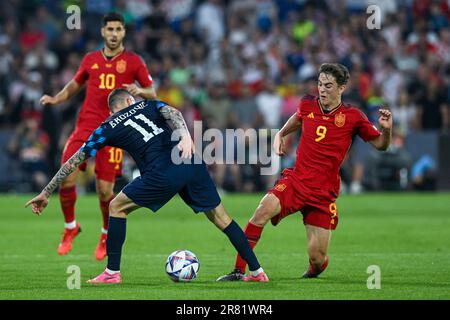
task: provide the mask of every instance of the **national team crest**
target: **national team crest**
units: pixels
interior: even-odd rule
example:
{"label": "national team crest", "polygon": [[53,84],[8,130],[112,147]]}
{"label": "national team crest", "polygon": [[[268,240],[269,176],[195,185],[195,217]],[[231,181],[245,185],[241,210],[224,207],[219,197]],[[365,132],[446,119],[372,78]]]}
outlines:
{"label": "national team crest", "polygon": [[338,127],[343,127],[345,124],[345,114],[344,114],[340,112],[340,113],[335,116],[335,125]]}
{"label": "national team crest", "polygon": [[284,184],[278,184],[277,186],[276,184],[275,190],[279,191],[280,192],[284,191],[286,189],[286,185]]}
{"label": "national team crest", "polygon": [[116,66],[116,71],[119,73],[124,73],[126,70],[126,65],[127,65],[126,61],[122,59],[122,60],[117,61]]}

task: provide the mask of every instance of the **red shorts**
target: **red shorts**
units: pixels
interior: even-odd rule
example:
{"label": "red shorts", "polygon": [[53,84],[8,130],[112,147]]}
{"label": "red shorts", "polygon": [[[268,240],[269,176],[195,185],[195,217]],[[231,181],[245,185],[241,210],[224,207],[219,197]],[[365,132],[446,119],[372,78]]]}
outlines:
{"label": "red shorts", "polygon": [[303,216],[303,223],[319,227],[330,230],[335,230],[338,223],[338,214],[335,202],[336,199],[324,197],[319,195],[315,195],[314,191],[308,190],[302,185],[299,178],[292,169],[284,169],[282,176],[268,192],[273,194],[280,200],[281,208],[281,212],[270,220],[275,227],[285,217],[300,210]]}
{"label": "red shorts", "polygon": [[[123,153],[122,149],[107,146],[98,151],[95,156],[95,171],[97,179],[104,180],[110,182],[115,182],[116,176],[121,176],[122,172],[122,163]],[[88,139],[92,132],[87,130],[79,129],[75,129],[67,141],[62,154],[62,164],[66,162],[74,153],[78,151],[85,141]],[[85,171],[87,166],[86,161],[78,167],[80,170]]]}

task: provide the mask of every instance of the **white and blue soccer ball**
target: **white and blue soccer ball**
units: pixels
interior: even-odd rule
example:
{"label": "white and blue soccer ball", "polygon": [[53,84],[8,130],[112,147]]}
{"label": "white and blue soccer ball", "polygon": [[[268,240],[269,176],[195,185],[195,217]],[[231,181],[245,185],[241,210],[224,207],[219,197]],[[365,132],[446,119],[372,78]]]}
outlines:
{"label": "white and blue soccer ball", "polygon": [[194,253],[188,250],[177,250],[169,255],[166,262],[165,266],[167,275],[175,282],[187,282],[191,281],[196,278],[199,271],[200,264],[198,259]]}

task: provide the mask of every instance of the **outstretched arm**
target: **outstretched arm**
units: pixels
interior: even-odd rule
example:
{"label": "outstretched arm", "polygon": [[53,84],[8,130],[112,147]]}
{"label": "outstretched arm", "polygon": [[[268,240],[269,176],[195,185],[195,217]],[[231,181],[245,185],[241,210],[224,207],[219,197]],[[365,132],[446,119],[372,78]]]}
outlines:
{"label": "outstretched arm", "polygon": [[48,203],[48,199],[53,192],[62,182],[67,177],[77,169],[80,164],[89,157],[83,152],[79,150],[65,163],[63,165],[48,184],[41,192],[39,195],[26,203],[25,207],[28,207],[31,203],[33,213],[40,215],[43,210],[44,210]]}
{"label": "outstretched arm", "polygon": [[182,158],[191,158],[192,154],[195,153],[195,147],[187,127],[186,123],[182,114],[180,111],[170,106],[166,105],[159,109],[159,110],[164,118],[172,123],[176,129],[180,132],[181,136],[181,140],[178,145],[178,149],[182,152]]}

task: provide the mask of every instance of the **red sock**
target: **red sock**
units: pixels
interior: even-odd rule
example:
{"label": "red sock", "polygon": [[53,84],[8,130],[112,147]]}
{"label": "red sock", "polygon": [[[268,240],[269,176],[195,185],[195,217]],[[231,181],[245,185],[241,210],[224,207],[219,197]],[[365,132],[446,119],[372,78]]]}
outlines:
{"label": "red sock", "polygon": [[322,265],[319,270],[316,269],[311,262],[311,258],[309,261],[310,266],[309,268],[309,272],[313,274],[319,275],[321,273],[327,268],[329,261],[328,255],[327,257],[326,255],[324,263]]}
{"label": "red sock", "polygon": [[[249,244],[252,250],[253,250],[257,243],[260,238],[263,228],[255,225],[250,222],[249,221],[244,231],[245,234],[249,242]],[[242,273],[245,273],[247,263],[238,253],[235,264],[235,269],[239,269]]]}
{"label": "red sock", "polygon": [[109,215],[109,205],[111,201],[114,197],[114,194],[110,199],[106,201],[101,201],[100,199],[99,203],[102,214],[103,222],[103,229],[107,230],[108,229]]}
{"label": "red sock", "polygon": [[77,197],[76,191],[76,187],[74,185],[73,187],[63,188],[60,189],[59,194],[61,208],[63,212],[65,221],[67,223],[73,222],[75,219],[75,204]]}

